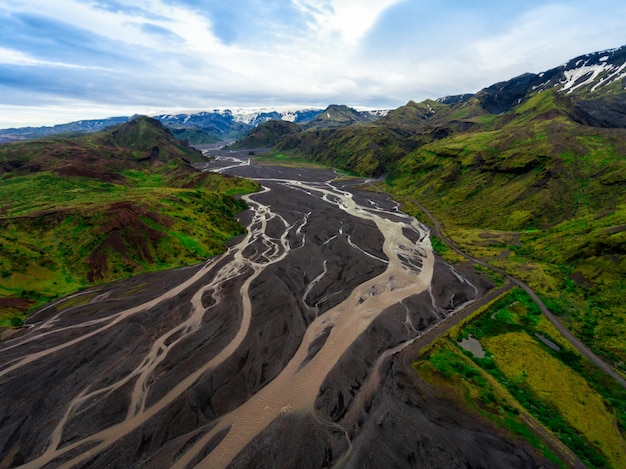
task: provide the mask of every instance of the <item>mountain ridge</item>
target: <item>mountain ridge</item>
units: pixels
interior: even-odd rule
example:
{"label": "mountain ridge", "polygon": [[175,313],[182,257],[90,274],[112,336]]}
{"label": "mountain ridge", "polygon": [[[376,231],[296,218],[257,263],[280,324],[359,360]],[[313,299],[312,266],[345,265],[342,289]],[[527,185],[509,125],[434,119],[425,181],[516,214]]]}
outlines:
{"label": "mountain ridge", "polygon": [[[626,268],[626,241],[623,228],[626,224],[626,76],[626,46],[608,52],[602,51],[575,58],[542,74],[526,74],[490,86],[474,94],[418,103],[411,101],[374,122],[312,131],[304,131],[282,137],[272,151],[286,158],[290,156],[312,160],[364,176],[389,175],[381,188],[404,200],[419,200],[458,235],[459,242],[471,252],[493,252],[495,263],[530,283],[588,346],[626,373],[626,336],[616,324],[623,315]],[[476,234],[506,238],[501,249],[479,247],[492,245]],[[551,84],[536,88],[539,79]]]}
{"label": "mountain ridge", "polygon": [[[224,140],[239,138],[258,125],[269,120],[281,120],[303,124],[312,120],[323,110],[312,108],[292,109],[280,111],[263,108],[259,109],[215,109],[211,111],[205,111],[174,113],[163,113],[150,116],[164,123],[181,141],[186,139],[192,143],[199,144],[212,143]],[[87,119],[52,126],[28,127],[0,129],[0,143],[6,143],[61,134],[67,135],[96,132],[132,120],[134,116],[120,116],[100,119]]]}

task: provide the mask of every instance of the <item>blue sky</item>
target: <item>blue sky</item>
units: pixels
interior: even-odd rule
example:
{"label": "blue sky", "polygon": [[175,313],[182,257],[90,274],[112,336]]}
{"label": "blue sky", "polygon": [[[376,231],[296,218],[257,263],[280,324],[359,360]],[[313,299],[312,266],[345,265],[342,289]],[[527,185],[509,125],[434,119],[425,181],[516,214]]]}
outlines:
{"label": "blue sky", "polygon": [[55,124],[82,119],[122,115],[245,107],[324,107],[329,104],[345,104],[359,108],[395,108],[409,101],[470,92],[526,72],[539,72],[557,66],[576,55],[626,45],[626,3],[622,0],[515,1],[487,0],[44,0],[0,0],[0,128]]}

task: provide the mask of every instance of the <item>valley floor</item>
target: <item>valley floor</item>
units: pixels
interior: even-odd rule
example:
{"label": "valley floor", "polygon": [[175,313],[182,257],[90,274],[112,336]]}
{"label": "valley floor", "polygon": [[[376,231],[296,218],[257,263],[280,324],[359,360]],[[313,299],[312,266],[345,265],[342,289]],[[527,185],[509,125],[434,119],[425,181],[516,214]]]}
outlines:
{"label": "valley floor", "polygon": [[335,181],[333,172],[313,169],[258,166],[251,159],[233,157],[212,162],[210,169],[256,179],[264,189],[243,197],[251,208],[239,216],[248,233],[233,240],[227,253],[193,267],[135,277],[106,286],[95,287],[58,301],[34,314],[21,332],[0,343],[0,459],[3,467],[109,467],[113,466],[170,467],[396,467],[549,467],[556,466],[521,438],[487,417],[478,417],[453,395],[445,395],[415,375],[410,344],[422,346],[472,312],[467,306],[479,306],[509,289],[508,284],[486,296],[493,285],[472,268],[453,268],[433,254],[427,228],[399,210],[399,205],[386,195],[356,190],[354,181]]}

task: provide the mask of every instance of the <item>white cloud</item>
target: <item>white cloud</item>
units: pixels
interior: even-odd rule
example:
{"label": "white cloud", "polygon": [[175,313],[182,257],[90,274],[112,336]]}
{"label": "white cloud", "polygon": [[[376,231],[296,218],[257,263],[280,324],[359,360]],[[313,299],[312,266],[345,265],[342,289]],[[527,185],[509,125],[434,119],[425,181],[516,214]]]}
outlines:
{"label": "white cloud", "polygon": [[[205,108],[243,105],[288,104],[322,105],[330,103],[391,107],[409,101],[473,91],[527,71],[540,72],[576,55],[621,44],[626,24],[626,6],[616,1],[615,6],[598,9],[588,0],[557,3],[532,0],[523,6],[501,9],[499,18],[488,5],[471,6],[394,0],[288,0],[292,8],[282,3],[234,2],[249,9],[233,11],[228,17],[219,17],[220,11],[203,11],[200,3],[183,0],[31,0],[4,0],[0,6],[0,14],[11,20],[12,31],[0,50],[0,104],[13,105],[24,99],[24,104],[69,103],[84,111],[89,101],[95,106],[135,105],[138,113],[147,108]],[[29,26],[28,33],[19,34],[21,25]],[[29,42],[26,34],[36,36]]]}
{"label": "white cloud", "polygon": [[440,18],[430,16],[415,24],[413,30],[400,27],[397,34],[390,34],[381,41],[379,37],[369,38],[368,47],[364,47],[357,63],[361,73],[368,74],[367,67],[392,73],[395,79],[388,81],[388,96],[404,102],[410,99],[436,98],[444,95],[477,91],[494,83],[512,78],[523,73],[544,71],[578,55],[610,47],[623,46],[623,32],[626,25],[626,5],[619,4],[611,16],[591,2],[583,0],[569,3],[549,2],[533,7],[520,8],[518,14],[486,19],[488,12],[483,10],[485,24],[469,25],[463,15],[455,14]]}
{"label": "white cloud", "polygon": [[0,64],[6,64],[20,66],[30,66],[35,67],[40,66],[84,70],[103,71],[107,70],[105,67],[93,66],[53,61],[41,60],[19,51],[6,48],[0,46]]}
{"label": "white cloud", "polygon": [[[542,62],[545,55],[551,55],[556,50],[561,50],[564,55],[568,57],[570,46],[576,44],[571,39],[585,34],[584,23],[589,19],[580,17],[575,10],[564,4],[550,4],[531,11],[524,15],[515,23],[511,29],[501,34],[480,39],[473,44],[473,52],[481,68],[486,71],[495,71],[519,68],[520,64],[527,64],[534,68],[541,67],[537,59]],[[550,66],[557,66],[553,62]]]}
{"label": "white cloud", "polygon": [[166,4],[160,1],[128,1],[124,4],[130,8],[126,11],[95,8],[93,4],[75,0],[30,0],[25,3],[12,3],[13,7],[9,6],[9,11],[38,15],[88,31],[96,35],[133,46],[168,49],[168,44],[146,32],[142,25],[149,24],[172,32],[185,40],[186,48],[191,51],[213,52],[221,48],[221,44],[211,32],[211,25],[208,19],[191,10]]}
{"label": "white cloud", "polygon": [[402,0],[327,0],[320,6],[321,1],[313,0],[293,0],[294,4],[308,14],[315,18],[314,30],[318,32],[318,40],[327,40],[331,38],[337,38],[347,45],[354,46],[372,27],[383,12]]}

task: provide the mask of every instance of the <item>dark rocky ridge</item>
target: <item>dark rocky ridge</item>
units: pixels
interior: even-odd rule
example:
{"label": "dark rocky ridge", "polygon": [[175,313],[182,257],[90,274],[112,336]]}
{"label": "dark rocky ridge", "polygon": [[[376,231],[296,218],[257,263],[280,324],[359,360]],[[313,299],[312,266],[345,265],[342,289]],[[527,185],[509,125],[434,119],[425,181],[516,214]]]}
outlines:
{"label": "dark rocky ridge", "polygon": [[313,130],[332,129],[360,123],[368,123],[377,120],[377,116],[365,111],[358,111],[345,105],[333,105],[328,106],[325,110],[321,112],[312,120],[303,126],[305,130]]}
{"label": "dark rocky ridge", "polygon": [[247,149],[268,148],[275,146],[281,139],[287,135],[295,134],[301,132],[302,128],[298,124],[280,120],[271,120],[262,123],[243,138],[234,144],[226,148],[243,148]]}

